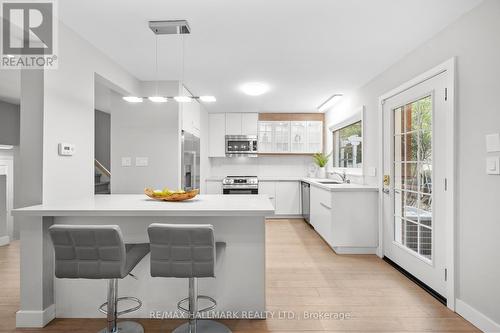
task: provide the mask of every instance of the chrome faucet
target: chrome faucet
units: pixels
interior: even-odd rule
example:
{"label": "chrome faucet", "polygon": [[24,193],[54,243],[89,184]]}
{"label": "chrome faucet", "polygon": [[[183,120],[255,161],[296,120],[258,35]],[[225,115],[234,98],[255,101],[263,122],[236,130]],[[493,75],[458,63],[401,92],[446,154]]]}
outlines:
{"label": "chrome faucet", "polygon": [[349,185],[350,181],[347,177],[345,170],[344,169],[342,173],[337,172],[333,172],[333,174],[339,176],[339,177],[342,181],[342,183],[348,183]]}

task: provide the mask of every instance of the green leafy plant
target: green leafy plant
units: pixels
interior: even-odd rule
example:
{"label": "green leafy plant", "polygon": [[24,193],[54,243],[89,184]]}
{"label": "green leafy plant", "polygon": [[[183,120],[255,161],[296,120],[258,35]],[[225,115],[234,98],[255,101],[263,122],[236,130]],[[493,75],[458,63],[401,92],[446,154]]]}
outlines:
{"label": "green leafy plant", "polygon": [[329,159],[332,154],[332,153],[327,154],[321,153],[317,153],[313,155],[313,160],[315,164],[321,168],[325,167],[328,162]]}

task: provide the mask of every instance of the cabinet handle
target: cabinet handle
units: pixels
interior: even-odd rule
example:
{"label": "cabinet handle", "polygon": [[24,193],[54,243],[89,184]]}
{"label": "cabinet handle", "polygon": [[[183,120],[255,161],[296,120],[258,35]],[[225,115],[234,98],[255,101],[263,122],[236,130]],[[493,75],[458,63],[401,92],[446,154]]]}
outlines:
{"label": "cabinet handle", "polygon": [[329,210],[331,210],[331,207],[321,202],[320,201],[320,205],[321,205],[325,208]]}

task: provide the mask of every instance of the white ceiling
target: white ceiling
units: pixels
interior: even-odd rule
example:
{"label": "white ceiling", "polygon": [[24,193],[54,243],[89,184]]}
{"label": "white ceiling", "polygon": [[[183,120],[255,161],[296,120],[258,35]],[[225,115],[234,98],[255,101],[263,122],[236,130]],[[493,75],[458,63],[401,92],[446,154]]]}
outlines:
{"label": "white ceiling", "polygon": [[[196,95],[216,95],[218,102],[208,106],[210,111],[230,112],[255,111],[311,111],[333,93],[345,93],[361,86],[479,3],[481,0],[240,0],[65,0],[59,2],[60,17],[69,26],[141,80],[155,80],[154,55],[155,37],[147,25],[148,20],[188,19],[193,33],[186,37],[185,85]],[[161,36],[159,40],[160,66],[160,80],[180,79],[181,57],[181,36]],[[266,81],[273,87],[265,96],[251,97],[244,95],[237,88],[245,81]]]}

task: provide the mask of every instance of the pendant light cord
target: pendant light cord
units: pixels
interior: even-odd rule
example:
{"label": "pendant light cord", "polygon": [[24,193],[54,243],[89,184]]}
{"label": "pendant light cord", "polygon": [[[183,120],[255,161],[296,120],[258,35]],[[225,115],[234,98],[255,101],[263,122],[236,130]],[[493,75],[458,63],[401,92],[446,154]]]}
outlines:
{"label": "pendant light cord", "polygon": [[155,62],[156,80],[156,96],[159,96],[159,81],[158,62],[158,35],[156,35],[155,42]]}
{"label": "pendant light cord", "polygon": [[184,89],[184,84],[185,66],[185,38],[183,33],[182,36],[182,58],[181,75],[181,88]]}

